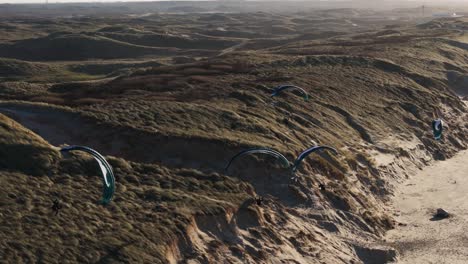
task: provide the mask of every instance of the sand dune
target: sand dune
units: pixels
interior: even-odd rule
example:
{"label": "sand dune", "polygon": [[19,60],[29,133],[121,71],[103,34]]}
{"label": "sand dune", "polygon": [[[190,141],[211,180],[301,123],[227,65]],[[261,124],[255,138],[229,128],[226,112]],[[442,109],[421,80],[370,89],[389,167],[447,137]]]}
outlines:
{"label": "sand dune", "polygon": [[[56,10],[44,9],[37,14],[52,13],[51,17],[0,17],[0,56],[23,59],[0,59],[0,160],[0,253],[7,263],[60,263],[64,261],[86,263],[234,263],[367,264],[395,262],[398,249],[402,263],[462,262],[468,258],[465,252],[465,178],[467,152],[453,156],[468,147],[467,104],[460,99],[465,95],[468,64],[465,18],[443,19],[421,26],[420,9],[382,11],[347,9],[282,12],[238,12],[238,2],[193,2],[205,10],[206,6],[229,13],[178,13],[197,11],[187,2],[163,2],[136,5],[149,8],[140,14],[129,13],[133,6],[121,10],[98,8],[88,16],[93,7],[74,4],[69,11],[58,5]],[[63,144],[87,145],[104,154],[115,172],[116,186],[115,198],[107,207],[98,203],[101,185],[98,166],[90,156],[77,154],[62,155],[56,147]],[[304,159],[294,179],[290,168],[280,168],[274,159],[259,155],[242,157],[226,172],[223,167],[239,151],[254,147],[274,148],[292,162],[305,149],[319,144],[334,146],[340,153],[316,153]],[[435,114],[447,122],[441,142],[434,140],[430,126]],[[271,96],[274,87],[283,84],[296,84],[309,94],[309,101],[293,90],[285,90],[275,97]],[[431,213],[436,207],[442,207],[455,215],[447,220],[430,221]],[[59,198],[64,207],[57,216],[53,215],[51,201]],[[405,224],[390,233],[384,242],[385,233],[400,223]],[[156,13],[155,6],[177,13]],[[393,187],[408,178],[410,186]],[[79,12],[83,15],[65,17],[66,12]],[[389,209],[396,189],[395,209]],[[266,3],[270,11],[280,4]],[[262,5],[247,0],[244,5]]]}

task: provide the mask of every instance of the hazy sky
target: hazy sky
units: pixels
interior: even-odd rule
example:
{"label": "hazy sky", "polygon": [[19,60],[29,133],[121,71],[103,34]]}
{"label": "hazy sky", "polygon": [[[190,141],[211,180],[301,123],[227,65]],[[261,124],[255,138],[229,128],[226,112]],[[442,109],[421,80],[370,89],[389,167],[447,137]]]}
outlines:
{"label": "hazy sky", "polygon": [[[152,1],[156,1],[154,0],[125,0],[121,1],[113,0],[96,0],[92,1],[88,0],[49,0],[49,3],[57,3],[55,2],[63,3],[82,2],[131,2]],[[43,3],[46,1],[44,0],[0,0],[0,3],[13,3],[11,4],[18,3]]]}
{"label": "hazy sky", "polygon": [[[49,0],[49,3],[53,3],[57,2],[61,3],[80,2],[133,2],[152,1],[156,1],[154,0]],[[0,3],[43,3],[47,0],[0,0]],[[406,0],[408,2],[422,2],[420,3],[427,2],[441,3],[448,2],[462,2],[467,1],[468,3],[468,0]],[[405,0],[381,0],[381,1],[388,2],[396,1],[397,2],[405,2]],[[351,0],[342,0],[345,1],[353,1]],[[372,1],[379,1],[377,0],[369,0]],[[321,0],[322,1],[328,1],[326,0]],[[338,0],[333,0],[336,1],[340,1]],[[315,1],[319,1],[319,0],[315,0]]]}
{"label": "hazy sky", "polygon": [[[153,1],[161,1],[159,0],[49,0],[49,3],[64,3],[83,2],[134,2]],[[12,3],[10,4],[19,3],[45,3],[46,0],[0,0],[0,3]]]}
{"label": "hazy sky", "polygon": [[[49,0],[49,3],[64,3],[83,2],[134,2],[153,1],[161,1],[159,0]],[[11,4],[18,3],[45,3],[46,0],[0,0],[0,3],[13,3]]]}

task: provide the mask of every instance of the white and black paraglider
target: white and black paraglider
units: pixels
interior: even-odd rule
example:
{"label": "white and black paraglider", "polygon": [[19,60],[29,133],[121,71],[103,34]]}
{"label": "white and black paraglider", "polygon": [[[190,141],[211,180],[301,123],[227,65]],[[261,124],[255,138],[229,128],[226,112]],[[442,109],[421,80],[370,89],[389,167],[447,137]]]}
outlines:
{"label": "white and black paraglider", "polygon": [[273,97],[277,96],[284,91],[288,89],[290,89],[297,90],[301,92],[305,101],[307,101],[309,100],[309,96],[307,92],[303,89],[297,86],[293,85],[281,85],[274,88],[274,89],[271,95],[271,97]]}
{"label": "white and black paraglider", "polygon": [[225,172],[227,172],[234,160],[240,157],[245,155],[256,154],[264,154],[268,155],[273,156],[281,161],[282,165],[286,168],[287,168],[291,165],[290,164],[287,158],[282,154],[275,150],[270,149],[266,148],[251,148],[253,149],[248,149],[240,152],[232,157],[228,163],[225,168]]}
{"label": "white and black paraglider", "polygon": [[71,151],[82,151],[91,154],[98,164],[100,168],[102,174],[103,180],[103,193],[101,202],[104,204],[108,204],[112,199],[114,194],[115,188],[115,179],[112,168],[106,160],[101,154],[94,150],[88,147],[82,146],[68,146],[61,149],[60,151],[65,153]]}

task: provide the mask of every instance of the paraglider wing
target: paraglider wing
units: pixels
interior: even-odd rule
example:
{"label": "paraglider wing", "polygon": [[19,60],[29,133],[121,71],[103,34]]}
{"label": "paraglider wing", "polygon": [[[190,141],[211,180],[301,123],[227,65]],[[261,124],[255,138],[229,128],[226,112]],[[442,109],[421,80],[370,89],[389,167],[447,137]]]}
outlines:
{"label": "paraglider wing", "polygon": [[60,150],[61,152],[78,151],[82,151],[91,154],[98,164],[100,168],[103,178],[103,185],[104,183],[103,191],[102,204],[108,204],[111,200],[114,194],[115,188],[115,179],[112,168],[106,160],[101,154],[94,150],[90,148],[83,146],[68,146],[70,147],[65,147]]}
{"label": "paraglider wing", "polygon": [[286,157],[277,151],[271,149],[265,148],[255,148],[251,149],[248,149],[240,152],[232,157],[225,168],[226,173],[228,169],[235,159],[245,155],[260,153],[261,154],[265,154],[273,156],[282,161],[283,166],[288,167],[289,167],[289,162]]}
{"label": "paraglider wing", "polygon": [[298,168],[303,159],[305,158],[312,153],[323,150],[329,150],[335,153],[335,154],[338,153],[336,149],[328,146],[314,146],[302,152],[297,158],[294,163],[292,171],[295,172]]}
{"label": "paraglider wing", "polygon": [[293,85],[281,85],[277,87],[276,87],[271,95],[271,97],[274,97],[281,93],[283,91],[287,89],[295,89],[300,91],[303,95],[304,100],[307,101],[309,98],[309,96],[307,92],[303,89],[297,86]]}
{"label": "paraglider wing", "polygon": [[440,140],[442,135],[443,129],[443,123],[441,119],[437,119],[432,122],[432,126],[434,137],[436,140]]}

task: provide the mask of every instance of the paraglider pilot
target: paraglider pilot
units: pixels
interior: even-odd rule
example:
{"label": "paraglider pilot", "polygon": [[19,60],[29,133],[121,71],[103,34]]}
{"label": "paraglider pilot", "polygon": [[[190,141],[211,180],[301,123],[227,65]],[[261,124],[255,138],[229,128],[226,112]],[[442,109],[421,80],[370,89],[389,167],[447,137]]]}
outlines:
{"label": "paraglider pilot", "polygon": [[52,210],[54,211],[56,216],[58,215],[59,211],[62,207],[62,206],[59,202],[57,198],[53,201],[53,203]]}
{"label": "paraglider pilot", "polygon": [[264,200],[262,196],[256,196],[255,199],[255,201],[258,206],[262,206],[262,204]]}
{"label": "paraglider pilot", "polygon": [[326,188],[324,184],[323,183],[319,183],[319,190],[324,191],[326,190]]}

